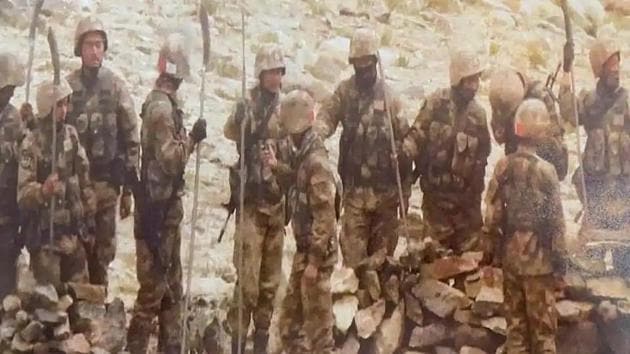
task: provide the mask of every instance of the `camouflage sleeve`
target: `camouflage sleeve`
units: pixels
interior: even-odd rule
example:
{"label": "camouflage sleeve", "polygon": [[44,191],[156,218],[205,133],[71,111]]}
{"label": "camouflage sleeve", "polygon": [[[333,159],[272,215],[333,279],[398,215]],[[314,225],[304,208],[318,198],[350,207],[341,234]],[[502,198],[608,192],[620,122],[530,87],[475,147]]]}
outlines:
{"label": "camouflage sleeve", "polygon": [[236,110],[236,104],[232,112],[228,118],[225,124],[223,129],[225,138],[235,142],[240,142],[240,124],[238,124],[235,116]]}
{"label": "camouflage sleeve", "polygon": [[138,117],[135,110],[133,101],[125,85],[121,82],[119,86],[118,98],[119,106],[117,110],[117,123],[119,127],[119,132],[121,141],[124,142],[124,152],[126,167],[128,170],[139,171],[139,147],[140,145],[139,136]]}
{"label": "camouflage sleeve", "polygon": [[72,136],[73,142],[77,147],[77,153],[75,157],[75,170],[78,177],[79,185],[81,192],[81,199],[83,204],[85,216],[88,217],[92,217],[96,212],[96,196],[94,191],[92,182],[89,175],[89,161],[84,147],[80,144],[78,136],[76,132]]}
{"label": "camouflage sleeve", "polygon": [[486,114],[485,110],[480,107],[476,113],[478,116],[478,121],[482,123],[478,127],[478,134],[479,144],[473,176],[474,180],[472,182],[473,189],[478,192],[482,192],[484,189],[485,169],[486,171],[487,161],[491,151],[491,138],[487,123]]}
{"label": "camouflage sleeve", "polygon": [[177,177],[184,169],[191,151],[189,141],[174,138],[177,136],[174,123],[172,119],[172,106],[169,102],[163,101],[158,101],[150,104],[147,108],[148,115],[145,121],[148,126],[147,131],[148,135],[153,138],[149,139],[152,145],[152,149],[156,152],[156,158],[162,170],[168,175],[172,177]]}
{"label": "camouflage sleeve", "polygon": [[[572,126],[576,125],[574,112],[573,99],[573,93],[571,92],[569,78],[567,75],[561,79],[559,95],[559,105],[561,118]],[[577,106],[578,120],[580,124],[583,124],[584,109],[585,105],[584,103],[588,94],[586,91],[582,91],[577,98]]]}
{"label": "camouflage sleeve", "polygon": [[490,126],[491,124],[492,133],[497,144],[501,145],[506,142],[506,120],[502,119],[493,111],[491,115]]}
{"label": "camouflage sleeve", "polygon": [[29,132],[24,139],[20,147],[19,154],[18,183],[17,197],[18,207],[22,210],[36,210],[42,207],[46,201],[42,191],[42,184],[37,181],[38,156],[36,152],[35,140],[33,134]]}
{"label": "camouflage sleeve", "polygon": [[402,148],[404,153],[409,159],[416,160],[425,149],[428,139],[428,131],[433,112],[433,107],[434,105],[431,98],[428,98],[423,104],[418,114],[417,115],[413,124],[408,131],[404,139]]}
{"label": "camouflage sleeve", "polygon": [[308,254],[309,263],[319,267],[324,263],[329,255],[329,244],[332,237],[336,237],[335,193],[336,191],[334,176],[331,170],[326,166],[325,162],[316,162],[311,168],[308,189],[308,195],[311,207],[313,219],[312,224],[312,236]]}
{"label": "camouflage sleeve", "polygon": [[565,234],[566,228],[561,199],[560,188],[560,184],[554,168],[550,164],[544,171],[546,178],[545,183],[547,187],[547,201],[546,206],[548,209],[545,215],[547,219],[547,228],[551,242],[553,254],[553,259],[554,271],[560,273],[564,273],[566,267],[565,263],[568,256],[565,241]]}
{"label": "camouflage sleeve", "polygon": [[492,177],[489,183],[485,199],[486,208],[484,220],[484,238],[483,243],[485,252],[489,253],[489,259],[493,258],[498,259],[499,255],[497,251],[500,247],[500,239],[503,233],[503,220],[505,211],[503,201],[500,194],[501,185],[507,169],[507,159],[504,158],[497,163]]}
{"label": "camouflage sleeve", "polygon": [[343,117],[343,98],[344,94],[343,83],[335,91],[335,92],[324,101],[320,109],[319,109],[315,123],[315,130],[323,139],[327,139],[334,134],[339,124]]}
{"label": "camouflage sleeve", "polygon": [[276,157],[278,161],[278,165],[273,168],[273,173],[282,190],[286,193],[295,182],[296,180],[296,171],[291,166],[291,146],[287,137],[277,141]]}

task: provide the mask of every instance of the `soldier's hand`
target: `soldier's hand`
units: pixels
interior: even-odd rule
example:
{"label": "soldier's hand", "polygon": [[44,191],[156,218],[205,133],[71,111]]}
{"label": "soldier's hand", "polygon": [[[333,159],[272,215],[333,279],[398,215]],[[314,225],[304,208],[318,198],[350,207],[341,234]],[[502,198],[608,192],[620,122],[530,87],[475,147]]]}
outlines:
{"label": "soldier's hand", "polygon": [[34,120],[34,115],[32,105],[29,103],[23,103],[20,108],[19,113],[21,118],[23,122],[28,123]]}
{"label": "soldier's hand", "polygon": [[563,71],[568,73],[569,72],[570,72],[573,65],[574,59],[574,47],[573,43],[567,42],[566,42],[563,48]]}
{"label": "soldier's hand", "polygon": [[246,100],[242,99],[237,102],[235,111],[234,116],[235,122],[240,125],[243,121],[245,118],[247,114],[247,108],[248,108]]}
{"label": "soldier's hand", "polygon": [[314,283],[316,279],[318,274],[318,270],[317,267],[310,263],[309,263],[306,268],[303,274],[303,279],[306,283],[310,284]]}
{"label": "soldier's hand", "polygon": [[132,197],[131,193],[128,189],[124,188],[120,200],[120,206],[119,210],[120,218],[123,220],[130,216],[132,209]]}
{"label": "soldier's hand", "polygon": [[278,163],[274,150],[270,148],[266,148],[261,150],[260,155],[261,161],[264,167],[276,167]]}
{"label": "soldier's hand", "polygon": [[42,186],[42,192],[45,197],[48,198],[52,197],[52,196],[56,191],[59,187],[59,180],[58,175],[59,174],[56,173],[49,175],[47,179],[45,181]]}
{"label": "soldier's hand", "polygon": [[207,124],[205,120],[206,119],[198,119],[194,124],[192,130],[190,134],[191,137],[195,143],[198,143],[203,140],[207,137]]}

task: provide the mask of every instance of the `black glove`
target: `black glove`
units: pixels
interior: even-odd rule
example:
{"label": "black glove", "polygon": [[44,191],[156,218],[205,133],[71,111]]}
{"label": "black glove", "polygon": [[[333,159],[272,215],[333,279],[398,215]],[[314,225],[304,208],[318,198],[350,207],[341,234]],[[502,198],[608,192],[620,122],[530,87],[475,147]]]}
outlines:
{"label": "black glove", "polygon": [[569,72],[570,72],[573,65],[574,57],[574,47],[573,43],[567,42],[566,42],[563,49],[563,71],[568,73]]}
{"label": "black glove", "polygon": [[207,124],[205,120],[206,119],[198,119],[194,124],[192,130],[190,134],[190,136],[196,144],[203,140],[207,137]]}
{"label": "black glove", "polygon": [[247,102],[242,99],[238,101],[236,105],[236,109],[234,115],[235,122],[239,125],[242,123],[246,116],[248,107]]}

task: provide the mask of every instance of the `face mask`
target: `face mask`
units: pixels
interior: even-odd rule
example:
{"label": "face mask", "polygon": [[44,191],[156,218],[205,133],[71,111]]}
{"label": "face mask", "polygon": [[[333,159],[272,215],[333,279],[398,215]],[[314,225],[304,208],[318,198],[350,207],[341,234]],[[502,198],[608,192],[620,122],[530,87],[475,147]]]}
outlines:
{"label": "face mask", "polygon": [[355,66],[355,78],[357,85],[361,88],[369,88],[373,86],[376,81],[377,75],[376,68],[376,64],[372,64],[364,67],[359,67]]}

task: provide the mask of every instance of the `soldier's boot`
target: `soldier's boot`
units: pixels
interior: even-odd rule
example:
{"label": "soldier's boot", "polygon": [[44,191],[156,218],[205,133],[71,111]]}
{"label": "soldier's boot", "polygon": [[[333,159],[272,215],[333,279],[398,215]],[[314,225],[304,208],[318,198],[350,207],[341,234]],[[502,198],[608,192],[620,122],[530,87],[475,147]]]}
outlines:
{"label": "soldier's boot", "polygon": [[253,353],[256,354],[267,354],[267,349],[269,337],[268,330],[259,330],[257,329],[254,334],[254,342]]}
{"label": "soldier's boot", "polygon": [[241,353],[239,353],[239,343],[237,338],[236,337],[232,339],[231,346],[231,353],[234,354],[241,354],[245,352],[246,344],[246,340],[242,340],[240,348],[241,348]]}
{"label": "soldier's boot", "polygon": [[127,346],[126,351],[132,354],[145,354],[147,351],[150,338],[154,328],[152,320],[142,319],[141,315],[136,315],[132,318],[127,335]]}

